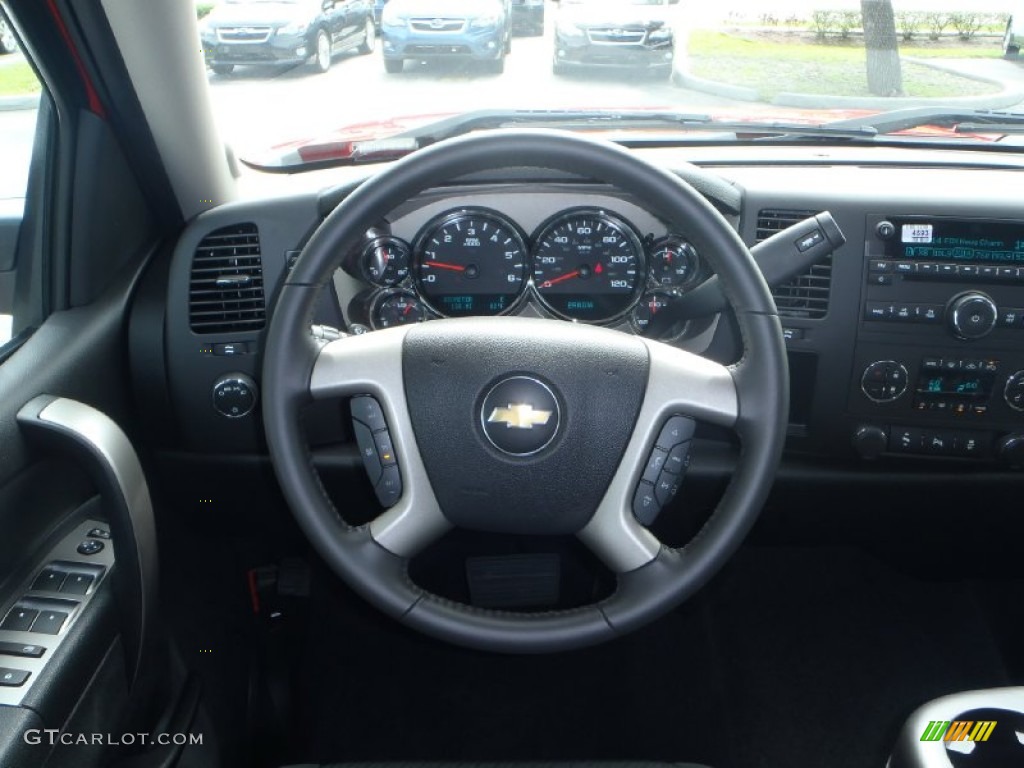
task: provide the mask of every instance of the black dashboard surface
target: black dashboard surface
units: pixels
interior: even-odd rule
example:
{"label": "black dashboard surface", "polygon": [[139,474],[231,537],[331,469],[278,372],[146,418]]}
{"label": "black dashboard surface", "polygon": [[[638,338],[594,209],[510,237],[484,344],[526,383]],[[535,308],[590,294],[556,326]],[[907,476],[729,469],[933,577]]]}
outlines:
{"label": "black dashboard surface", "polygon": [[[969,222],[983,230],[988,222],[1023,222],[1021,166],[1013,160],[948,155],[887,149],[828,153],[808,163],[806,150],[781,149],[751,157],[736,149],[698,157],[675,149],[635,150],[651,162],[674,170],[701,190],[750,245],[810,214],[830,210],[847,237],[847,244],[806,274],[774,291],[786,332],[793,386],[789,454],[852,463],[881,455],[883,461],[954,462],[957,467],[1005,469],[1015,450],[1012,440],[1024,430],[1024,401],[1014,400],[1018,381],[1024,391],[1024,354],[1024,263],[989,281],[957,272],[936,280],[884,254],[879,225],[894,220]],[[708,276],[699,254],[682,285],[662,286],[659,281],[658,245],[685,242],[687,232],[668,228],[638,202],[605,185],[525,168],[494,177],[461,179],[408,200],[382,222],[367,222],[367,239],[338,254],[339,268],[314,321],[351,332],[371,332],[381,325],[382,303],[398,295],[425,304],[422,316],[503,312],[586,321],[544,295],[545,282],[555,276],[582,286],[570,263],[548,274],[539,265],[552,222],[584,212],[591,220],[618,225],[603,233],[617,247],[633,251],[636,270],[626,298],[598,319],[627,333],[644,332],[636,316],[653,290],[685,291]],[[264,453],[258,409],[238,417],[225,416],[215,408],[213,389],[223,378],[242,375],[258,393],[261,339],[277,286],[315,227],[359,180],[339,171],[334,186],[221,207],[196,219],[178,241],[164,268],[151,270],[146,296],[166,302],[166,313],[141,322],[158,323],[167,388],[157,393],[151,379],[139,394],[142,403],[160,396],[172,407],[159,424],[164,448],[201,454],[251,455]],[[500,252],[516,270],[502,274],[512,287],[507,297],[487,304],[460,300],[461,285],[446,291],[456,299],[426,295],[424,263],[434,259],[449,265],[432,270],[438,279],[475,264],[439,259],[430,240],[462,232],[445,226],[468,212],[519,242]],[[727,314],[674,329],[666,342],[728,363],[737,352],[733,326]],[[408,269],[392,285],[367,273],[364,255],[380,237],[394,238],[407,249]],[[969,294],[990,298],[997,314],[993,328],[968,339],[953,323],[955,303]],[[956,366],[959,376],[937,381],[930,366]],[[393,318],[416,312],[398,299],[386,308]],[[931,397],[927,389],[949,385],[949,398]],[[987,378],[971,377],[973,365],[988,365]],[[867,309],[888,303],[884,317],[872,317]],[[214,305],[200,303],[202,291],[214,290]],[[900,311],[925,312],[934,308],[928,318],[909,318]],[[335,413],[328,418],[344,434],[343,419]],[[212,308],[212,324],[201,315]]]}

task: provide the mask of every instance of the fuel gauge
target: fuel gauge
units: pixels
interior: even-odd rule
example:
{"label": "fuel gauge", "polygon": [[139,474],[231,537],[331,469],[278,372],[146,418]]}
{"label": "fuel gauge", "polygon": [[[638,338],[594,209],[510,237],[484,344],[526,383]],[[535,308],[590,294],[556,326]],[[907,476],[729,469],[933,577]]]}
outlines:
{"label": "fuel gauge", "polygon": [[688,242],[677,237],[667,237],[655,242],[652,247],[650,259],[650,274],[653,284],[664,287],[681,287],[689,284],[698,276],[700,261],[696,249]]}
{"label": "fuel gauge", "polygon": [[375,328],[382,329],[421,322],[427,319],[427,310],[417,297],[410,292],[404,291],[399,291],[383,294],[378,297],[374,304],[372,319]]}

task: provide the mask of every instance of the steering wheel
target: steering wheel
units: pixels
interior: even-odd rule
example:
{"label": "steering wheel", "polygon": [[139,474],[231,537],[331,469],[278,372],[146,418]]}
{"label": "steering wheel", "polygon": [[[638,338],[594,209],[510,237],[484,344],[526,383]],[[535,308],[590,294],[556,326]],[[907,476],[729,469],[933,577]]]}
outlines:
{"label": "steering wheel", "polygon": [[[747,248],[722,216],[686,182],[613,144],[558,131],[499,131],[451,139],[417,151],[362,184],[328,215],[309,241],[279,293],[268,331],[263,362],[263,415],[271,459],[282,490],[302,529],[328,565],[359,594],[403,624],[452,643],[499,652],[540,653],[597,644],[637,628],[685,601],[725,563],[755,521],[772,482],[780,458],[788,416],[788,370],[781,327],[770,292]],[[310,334],[313,308],[341,255],[358,243],[369,226],[419,192],[475,172],[524,166],[580,173],[631,194],[664,222],[681,226],[718,275],[742,335],[743,356],[729,368],[659,342],[600,327],[549,320],[506,317],[439,320],[323,342]],[[482,610],[421,590],[407,575],[409,559],[454,526],[500,534],[575,535],[616,574],[617,589],[601,602],[569,610],[534,613]],[[370,394],[380,402],[400,469],[402,492],[399,501],[365,526],[348,526],[321,485],[300,425],[300,410],[312,401]],[[663,431],[690,424],[690,418],[728,427],[738,435],[742,448],[729,486],[705,526],[682,548],[665,547],[633,514],[634,502],[655,443],[665,443]]]}

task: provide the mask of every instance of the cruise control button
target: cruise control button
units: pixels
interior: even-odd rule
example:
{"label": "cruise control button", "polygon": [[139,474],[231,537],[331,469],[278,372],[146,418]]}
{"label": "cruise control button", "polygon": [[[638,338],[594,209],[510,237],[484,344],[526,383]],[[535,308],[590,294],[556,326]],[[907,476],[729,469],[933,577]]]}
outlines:
{"label": "cruise control button", "polygon": [[0,686],[7,687],[20,687],[27,681],[31,673],[25,670],[12,669],[0,667]]}
{"label": "cruise control button", "polygon": [[678,491],[682,481],[682,476],[663,471],[654,487],[657,501],[662,508],[671,501]]}
{"label": "cruise control button", "polygon": [[669,455],[667,451],[655,447],[652,451],[647,462],[642,476],[642,480],[650,483],[654,483],[660,473],[665,467],[666,459]]}
{"label": "cruise control button", "polygon": [[353,421],[353,427],[360,454],[366,471],[372,484],[376,485],[381,475],[381,463],[377,453],[376,443],[373,434],[367,426],[358,421]]}
{"label": "cruise control button", "polygon": [[59,633],[68,617],[68,613],[57,611],[42,611],[32,626],[31,631],[37,633],[55,635]]}
{"label": "cruise control button", "polygon": [[373,436],[377,456],[383,466],[387,466],[395,464],[396,460],[390,436],[387,431],[376,433]]}
{"label": "cruise control button", "polygon": [[393,465],[384,467],[379,480],[375,488],[376,493],[379,503],[386,508],[393,506],[398,502],[402,492],[402,487],[400,473],[397,466]]}
{"label": "cruise control button", "polygon": [[634,495],[633,506],[633,514],[637,521],[643,525],[650,525],[656,518],[661,508],[656,496],[653,483],[640,482]]}
{"label": "cruise control button", "polygon": [[104,542],[100,540],[91,538],[82,541],[77,547],[76,550],[80,555],[91,556],[97,554],[105,548]]}
{"label": "cruise control button", "polygon": [[38,611],[32,609],[14,607],[8,614],[2,624],[0,624],[0,629],[16,631],[28,631],[38,615]]}
{"label": "cruise control button", "polygon": [[351,399],[350,406],[353,419],[363,423],[373,432],[384,429],[388,427],[381,407],[377,400],[371,396],[358,396]]}
{"label": "cruise control button", "polygon": [[31,591],[59,591],[65,579],[66,574],[51,568],[46,568],[35,579],[31,587]]}
{"label": "cruise control button", "polygon": [[664,449],[669,450],[679,444],[690,440],[694,433],[696,424],[694,420],[683,416],[673,416],[666,422],[657,439],[656,445]]}

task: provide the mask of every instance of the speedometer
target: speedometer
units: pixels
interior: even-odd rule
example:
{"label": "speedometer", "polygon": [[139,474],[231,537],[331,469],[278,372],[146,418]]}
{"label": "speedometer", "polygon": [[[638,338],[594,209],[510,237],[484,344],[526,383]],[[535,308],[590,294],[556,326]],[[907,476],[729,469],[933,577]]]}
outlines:
{"label": "speedometer", "polygon": [[580,209],[560,214],[541,228],[535,239],[533,277],[535,289],[546,306],[560,316],[595,323],[606,322],[626,313],[632,306],[643,287],[644,275],[643,249],[639,240],[624,220],[612,214],[594,209]]}
{"label": "speedometer", "polygon": [[422,298],[437,312],[446,316],[495,315],[508,310],[522,292],[526,278],[526,248],[515,226],[496,213],[482,210],[461,210],[443,215],[429,223],[418,240],[416,284]]}

